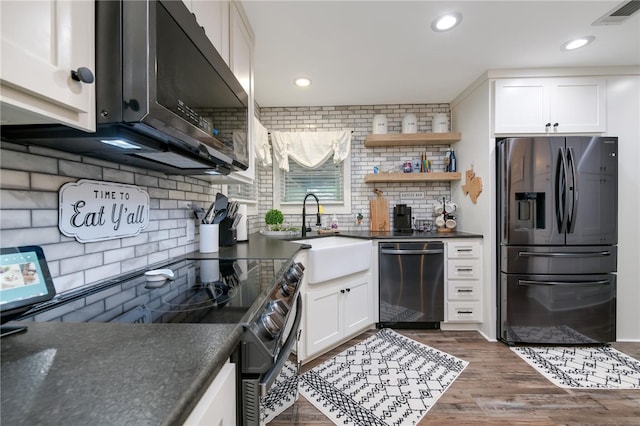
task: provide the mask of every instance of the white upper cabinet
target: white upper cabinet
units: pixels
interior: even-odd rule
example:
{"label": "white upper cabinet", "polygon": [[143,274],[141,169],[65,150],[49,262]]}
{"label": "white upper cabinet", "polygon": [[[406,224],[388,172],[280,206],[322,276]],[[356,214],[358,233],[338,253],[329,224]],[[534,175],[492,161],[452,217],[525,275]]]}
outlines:
{"label": "white upper cabinet", "polygon": [[198,24],[203,27],[207,36],[224,60],[229,66],[229,1],[195,0],[191,0],[186,2],[193,14],[195,14]]}
{"label": "white upper cabinet", "polygon": [[231,1],[229,7],[230,43],[229,65],[232,71],[249,96],[249,103],[248,114],[249,120],[248,125],[249,145],[249,167],[246,171],[234,172],[229,175],[229,177],[238,181],[248,183],[252,183],[255,177],[254,138],[254,84],[253,65],[254,35],[242,6],[238,1]]}
{"label": "white upper cabinet", "polygon": [[544,78],[500,79],[495,81],[495,112],[494,133],[499,134],[538,133],[548,134],[563,133],[601,133],[606,131],[606,78],[581,77],[579,78]]}
{"label": "white upper cabinet", "polygon": [[12,1],[2,0],[0,4],[1,22],[1,34],[0,99],[2,107],[2,124],[21,124],[60,123],[84,130],[95,131],[96,126],[95,105],[95,84],[76,80],[72,76],[72,72],[85,67],[82,74],[93,77],[95,59],[94,29],[94,1]]}

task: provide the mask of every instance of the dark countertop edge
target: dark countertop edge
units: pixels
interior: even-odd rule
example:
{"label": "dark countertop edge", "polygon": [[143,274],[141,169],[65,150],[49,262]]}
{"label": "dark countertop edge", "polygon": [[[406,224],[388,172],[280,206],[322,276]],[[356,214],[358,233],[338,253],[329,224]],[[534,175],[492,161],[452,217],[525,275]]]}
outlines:
{"label": "dark countertop edge", "polygon": [[224,347],[220,349],[221,362],[206,364],[202,369],[196,378],[177,401],[162,425],[182,425],[187,419],[197,405],[228,359],[230,358],[239,342],[243,332],[243,327],[238,324],[230,334]]}
{"label": "dark countertop edge", "polygon": [[483,234],[479,234],[457,231],[444,233],[434,232],[416,232],[410,233],[406,232],[386,231],[360,231],[342,230],[336,233],[324,234],[319,234],[316,232],[310,232],[304,237],[298,237],[292,240],[323,238],[331,236],[344,237],[375,240],[390,239],[411,239],[415,240],[432,239],[468,238],[483,238]]}

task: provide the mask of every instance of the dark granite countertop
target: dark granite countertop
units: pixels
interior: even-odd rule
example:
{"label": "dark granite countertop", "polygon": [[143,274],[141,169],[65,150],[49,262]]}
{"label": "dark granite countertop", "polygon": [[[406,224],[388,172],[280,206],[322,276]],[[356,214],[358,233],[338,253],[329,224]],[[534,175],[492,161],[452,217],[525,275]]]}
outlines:
{"label": "dark granite countertop", "polygon": [[233,350],[240,337],[242,327],[231,324],[126,324],[77,323],[30,323],[27,333],[20,333],[1,338],[1,383],[2,387],[0,423],[4,425],[141,425],[182,424]]}
{"label": "dark granite countertop", "polygon": [[[333,234],[319,234],[316,232],[309,232],[305,238],[319,238],[333,235],[338,236],[377,240],[392,239],[411,239],[415,240],[420,239],[438,239],[461,238],[483,238],[483,235],[479,234],[464,232],[457,232],[459,231],[441,233],[436,231],[430,232],[409,232],[387,231],[352,230],[351,230],[341,230],[337,233]],[[302,239],[302,237],[298,237],[297,239]]]}
{"label": "dark granite countertop", "polygon": [[[0,424],[14,425],[51,424],[79,425],[122,424],[143,425],[182,424],[239,342],[243,330],[237,324],[137,324],[30,322],[28,331],[3,338],[0,344],[1,404]],[[252,233],[248,241],[228,247],[220,247],[219,252],[210,254],[190,253],[181,258],[188,259],[291,259],[301,248],[300,244]],[[340,230],[339,236],[377,240],[398,239],[482,238],[482,235],[458,232],[448,233],[407,233]],[[312,232],[306,238],[332,236]]]}

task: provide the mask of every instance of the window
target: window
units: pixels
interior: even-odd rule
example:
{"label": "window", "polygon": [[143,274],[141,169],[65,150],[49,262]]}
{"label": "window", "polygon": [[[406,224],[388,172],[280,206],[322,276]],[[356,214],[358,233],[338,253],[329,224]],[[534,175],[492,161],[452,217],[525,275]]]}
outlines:
{"label": "window", "polygon": [[332,156],[315,169],[307,169],[293,161],[289,161],[289,172],[280,170],[274,161],[274,207],[279,209],[286,213],[299,213],[304,197],[309,193],[316,194],[326,213],[351,213],[351,179],[350,156],[344,162],[334,165]]}

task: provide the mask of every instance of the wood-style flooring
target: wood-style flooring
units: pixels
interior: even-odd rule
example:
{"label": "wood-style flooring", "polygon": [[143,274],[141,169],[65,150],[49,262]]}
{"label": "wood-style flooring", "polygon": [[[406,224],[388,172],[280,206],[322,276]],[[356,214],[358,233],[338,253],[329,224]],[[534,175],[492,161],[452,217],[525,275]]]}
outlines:
{"label": "wood-style flooring", "polygon": [[[555,386],[511,351],[507,345],[497,342],[489,342],[476,332],[428,330],[395,330],[410,338],[468,361],[469,365],[421,421],[420,425],[624,425],[640,425],[640,390],[585,390],[563,389]],[[334,424],[301,395],[295,405],[284,412],[271,422],[270,426],[299,425],[317,426]],[[321,363],[332,356],[373,334],[376,330],[371,330],[302,367],[303,372]],[[613,347],[630,356],[640,360],[640,343],[613,343]]]}

